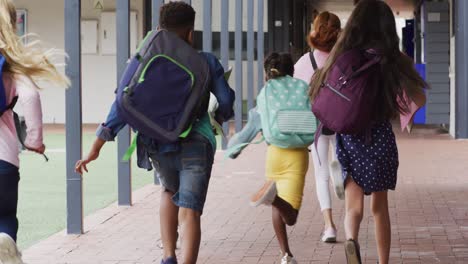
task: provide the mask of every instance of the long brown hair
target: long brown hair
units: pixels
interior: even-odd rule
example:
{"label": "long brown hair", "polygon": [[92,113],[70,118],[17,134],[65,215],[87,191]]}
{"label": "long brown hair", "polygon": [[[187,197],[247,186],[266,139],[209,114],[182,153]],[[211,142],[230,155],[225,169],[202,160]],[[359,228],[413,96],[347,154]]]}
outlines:
{"label": "long brown hair", "polygon": [[308,42],[310,47],[326,52],[330,52],[337,41],[339,34],[341,30],[341,22],[337,15],[326,11],[319,14],[315,19],[313,25],[313,29],[310,33],[308,37]]}
{"label": "long brown hair", "polygon": [[311,81],[309,95],[312,101],[316,98],[333,65],[339,56],[345,52],[354,49],[364,50],[372,48],[378,50],[383,58],[380,64],[380,84],[376,89],[375,114],[374,118],[379,121],[388,120],[394,117],[399,113],[408,113],[410,110],[410,101],[406,99],[405,93],[409,99],[415,98],[419,94],[423,92],[423,88],[428,87],[427,83],[423,80],[415,69],[413,61],[407,56],[400,52],[399,47],[399,39],[396,30],[395,18],[391,9],[385,2],[373,0],[361,0],[357,5],[339,38],[323,68],[317,71]]}

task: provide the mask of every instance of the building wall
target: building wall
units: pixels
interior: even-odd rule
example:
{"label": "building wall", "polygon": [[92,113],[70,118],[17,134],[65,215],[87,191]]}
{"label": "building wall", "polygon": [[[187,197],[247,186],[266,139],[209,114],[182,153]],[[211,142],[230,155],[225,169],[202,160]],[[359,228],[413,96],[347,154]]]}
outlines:
{"label": "building wall", "polygon": [[[116,55],[96,55],[82,55],[82,69],[83,123],[98,123],[103,121],[114,98],[114,91],[117,85],[116,68]],[[14,0],[17,8],[28,10],[27,32],[38,34],[46,48],[53,48],[64,49],[64,0]],[[41,93],[45,123],[54,123],[63,124],[65,120],[65,90],[45,84]],[[104,10],[96,10],[93,6],[94,0],[82,0],[82,20],[98,20],[99,25],[101,11],[115,11],[115,0],[104,1]],[[143,30],[143,21],[144,17],[142,0],[131,0],[131,10],[137,12],[138,22],[138,39],[142,40]],[[212,24],[213,32],[219,32],[221,27],[221,19],[220,14],[221,0],[213,0],[212,9]],[[203,0],[191,1],[197,13],[195,30],[203,30]],[[230,5],[229,30],[235,32],[235,1],[229,1]],[[247,99],[247,61],[243,62],[243,100]],[[247,32],[247,0],[243,0],[243,31]],[[265,0],[264,19],[264,31],[268,32],[268,1]],[[257,93],[257,72],[258,62],[254,61],[254,86],[255,96]],[[257,20],[258,2],[254,0],[255,4],[254,21],[254,31],[258,29]],[[229,82],[234,89],[235,86],[235,71],[240,69],[234,69]],[[230,65],[234,67],[234,61],[229,61]]]}
{"label": "building wall", "polygon": [[[114,98],[114,91],[116,87],[116,55],[110,55],[102,56],[100,55],[82,55],[82,73],[83,81],[82,85],[83,105],[83,123],[96,123],[101,122],[106,117],[108,109]],[[19,8],[26,9],[28,12],[27,32],[39,35],[45,47],[52,48],[64,49],[64,0],[15,0],[15,5]],[[65,94],[64,89],[55,87],[44,86],[41,95],[43,105],[44,119],[44,123],[65,123]],[[99,20],[101,11],[93,8],[93,0],[82,0],[82,18]],[[137,12],[138,22],[138,39],[141,39],[143,28],[143,1],[139,0],[131,0],[131,10]],[[104,11],[115,11],[115,1],[104,1]]]}
{"label": "building wall", "polygon": [[426,118],[427,124],[443,124],[448,125],[450,122],[450,81],[449,77],[450,55],[450,25],[449,4],[447,0],[442,2],[425,2],[423,6],[422,18],[423,30],[424,34],[423,41],[423,51],[424,57],[423,61],[426,65],[426,79],[431,88],[427,91]]}

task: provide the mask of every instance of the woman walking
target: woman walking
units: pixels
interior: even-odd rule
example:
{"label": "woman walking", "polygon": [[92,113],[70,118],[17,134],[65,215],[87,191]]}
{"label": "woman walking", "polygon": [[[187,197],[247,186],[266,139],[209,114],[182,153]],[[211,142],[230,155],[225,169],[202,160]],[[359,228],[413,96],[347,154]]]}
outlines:
{"label": "woman walking", "polygon": [[[332,183],[336,194],[340,199],[344,199],[344,189],[340,164],[337,160],[336,151],[336,137],[335,132],[323,127],[321,134],[322,135],[312,148],[312,155],[314,166],[314,172],[316,183],[316,191],[324,221],[324,229],[321,240],[327,243],[336,242],[337,233],[337,229],[332,216],[332,209],[330,189],[330,173],[332,177]],[[313,25],[313,29],[308,37],[308,41],[312,51],[302,56],[295,65],[295,70],[294,77],[310,83],[312,77],[317,68],[322,68],[337,40],[341,30],[341,23],[339,19],[335,14],[328,12],[322,12],[315,19]],[[332,159],[331,163],[329,163],[329,158],[330,146]]]}

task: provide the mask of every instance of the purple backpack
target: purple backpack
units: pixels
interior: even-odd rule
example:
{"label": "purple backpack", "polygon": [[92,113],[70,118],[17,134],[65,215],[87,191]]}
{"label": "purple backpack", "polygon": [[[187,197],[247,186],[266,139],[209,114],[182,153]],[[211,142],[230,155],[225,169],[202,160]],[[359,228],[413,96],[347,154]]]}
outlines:
{"label": "purple backpack", "polygon": [[330,71],[318,95],[315,99],[312,106],[312,110],[315,115],[320,121],[321,125],[341,134],[359,134],[365,131],[369,126],[372,120],[372,114],[378,82],[379,63],[381,59],[374,50],[370,50],[364,51],[355,49],[346,52],[339,56]]}

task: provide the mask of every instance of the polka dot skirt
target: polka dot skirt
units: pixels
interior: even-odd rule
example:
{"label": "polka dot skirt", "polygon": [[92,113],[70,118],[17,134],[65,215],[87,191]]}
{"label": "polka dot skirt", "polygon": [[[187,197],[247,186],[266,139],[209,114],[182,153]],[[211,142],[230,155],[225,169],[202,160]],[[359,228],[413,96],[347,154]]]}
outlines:
{"label": "polka dot skirt", "polygon": [[351,135],[337,134],[337,150],[338,158],[343,168],[343,177],[351,176],[356,183],[363,189],[366,195],[379,191],[394,190],[397,182],[397,172],[399,164],[397,147],[395,137],[390,123],[386,122],[374,126],[371,130],[371,141],[366,142],[366,137],[362,135]]}

